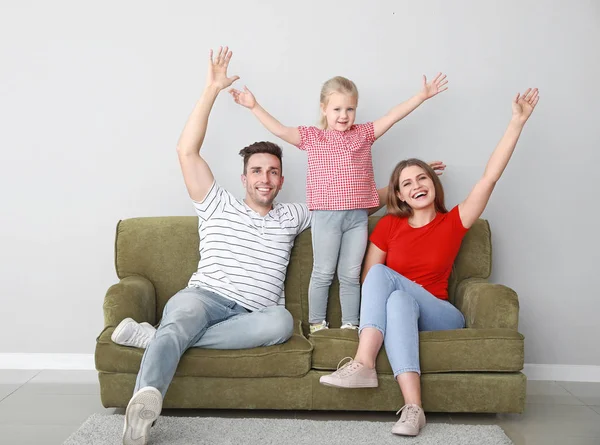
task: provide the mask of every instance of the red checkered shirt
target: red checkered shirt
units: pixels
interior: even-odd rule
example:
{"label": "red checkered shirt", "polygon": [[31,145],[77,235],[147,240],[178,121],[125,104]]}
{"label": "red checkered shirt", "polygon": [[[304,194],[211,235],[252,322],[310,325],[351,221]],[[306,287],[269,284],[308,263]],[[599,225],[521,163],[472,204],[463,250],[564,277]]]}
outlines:
{"label": "red checkered shirt", "polygon": [[379,199],[374,179],[371,152],[371,147],[375,140],[373,122],[363,124],[353,125],[348,131],[323,130],[313,127],[299,126],[299,130],[301,138],[298,148],[307,151],[308,159],[308,169],[306,186],[307,190],[307,205],[310,210],[339,210],[364,209],[379,206]]}

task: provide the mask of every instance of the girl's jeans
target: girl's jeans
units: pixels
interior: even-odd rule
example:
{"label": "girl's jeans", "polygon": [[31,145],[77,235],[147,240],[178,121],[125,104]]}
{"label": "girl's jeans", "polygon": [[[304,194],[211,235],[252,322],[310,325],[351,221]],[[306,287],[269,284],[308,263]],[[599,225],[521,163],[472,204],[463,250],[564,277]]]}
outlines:
{"label": "girl's jeans", "polygon": [[337,271],[340,287],[339,295],[340,299],[342,316],[342,324],[347,323],[358,326],[358,320],[360,304],[360,276],[362,263],[368,240],[368,211],[364,209],[351,210],[329,211],[316,210],[312,211],[312,241],[314,261],[309,288],[309,323],[319,323],[326,319],[326,312],[330,286],[337,266]]}

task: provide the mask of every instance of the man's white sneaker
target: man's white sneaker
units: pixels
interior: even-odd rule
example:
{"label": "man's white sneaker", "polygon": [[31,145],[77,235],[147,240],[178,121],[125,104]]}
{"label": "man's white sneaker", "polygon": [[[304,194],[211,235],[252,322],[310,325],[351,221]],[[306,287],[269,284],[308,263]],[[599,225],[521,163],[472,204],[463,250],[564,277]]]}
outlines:
{"label": "man's white sneaker", "polygon": [[111,336],[112,341],[120,345],[141,348],[146,348],[148,344],[154,337],[156,330],[153,326],[148,323],[138,323],[129,317],[120,322],[113,332]]}
{"label": "man's white sneaker", "polygon": [[413,436],[417,436],[426,423],[424,412],[422,408],[415,404],[406,404],[396,414],[402,413],[400,418],[392,428],[392,433],[398,435]]}
{"label": "man's white sneaker", "polygon": [[149,431],[153,423],[158,417],[162,409],[163,396],[156,388],[150,386],[139,389],[133,396],[127,406],[125,417],[125,422],[123,432],[123,445],[147,445],[148,441]]}

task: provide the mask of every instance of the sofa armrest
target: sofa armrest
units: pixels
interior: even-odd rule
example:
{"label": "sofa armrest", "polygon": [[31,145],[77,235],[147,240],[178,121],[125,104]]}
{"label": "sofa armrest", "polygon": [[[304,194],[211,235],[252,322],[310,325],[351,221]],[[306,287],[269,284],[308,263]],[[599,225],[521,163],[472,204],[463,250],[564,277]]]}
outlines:
{"label": "sofa armrest", "polygon": [[458,285],[455,296],[455,305],[464,315],[467,328],[483,328],[487,329],[496,328],[518,329],[519,301],[515,291],[503,285],[489,283],[484,279],[472,278],[464,280]]}
{"label": "sofa armrest", "polygon": [[134,275],[121,279],[119,283],[115,284],[108,289],[105,297],[103,306],[105,327],[110,326],[116,326],[119,322],[125,318],[130,317],[139,322],[148,322],[153,325],[156,324],[156,298],[154,285],[147,279],[141,276]]}

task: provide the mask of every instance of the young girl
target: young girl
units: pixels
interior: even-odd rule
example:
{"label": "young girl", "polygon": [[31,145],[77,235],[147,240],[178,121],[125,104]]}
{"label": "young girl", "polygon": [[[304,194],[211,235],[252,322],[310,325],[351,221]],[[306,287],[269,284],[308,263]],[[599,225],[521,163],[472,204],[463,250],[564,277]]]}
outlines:
{"label": "young girl", "polygon": [[374,179],[371,154],[371,145],[395,124],[414,110],[426,100],[447,89],[446,76],[439,73],[429,84],[424,75],[422,90],[410,99],[398,105],[380,119],[364,124],[355,124],[358,90],[353,82],[343,77],[334,77],[323,84],[320,97],[321,128],[303,126],[289,127],[283,125],[260,106],[248,88],[244,87],[244,91],[230,90],[235,102],[249,109],[272,134],[308,152],[307,202],[309,209],[313,211],[312,228],[312,240],[314,260],[309,289],[309,320],[311,333],[327,328],[326,312],[329,289],[337,266],[342,314],[342,328],[357,329],[360,303],[360,271],[368,239],[368,209],[378,207],[380,202]]}
{"label": "young girl", "polygon": [[459,329],[464,327],[465,321],[463,314],[448,301],[448,281],[454,261],[466,232],[482,213],[515,148],[523,128],[539,100],[537,89],[528,89],[521,97],[518,93],[512,104],[512,118],[506,131],[490,158],[482,176],[465,200],[448,212],[445,207],[443,189],[435,174],[424,162],[414,159],[400,162],[392,173],[388,189],[388,214],[381,219],[373,231],[363,273],[366,277],[362,286],[361,322],[358,349],[355,357],[335,372],[320,378],[321,384],[345,388],[378,387],[378,380],[375,368],[375,360],[383,343],[405,402],[401,417],[392,429],[393,434],[416,436],[425,423],[421,400],[419,350],[419,331],[429,331]]}

